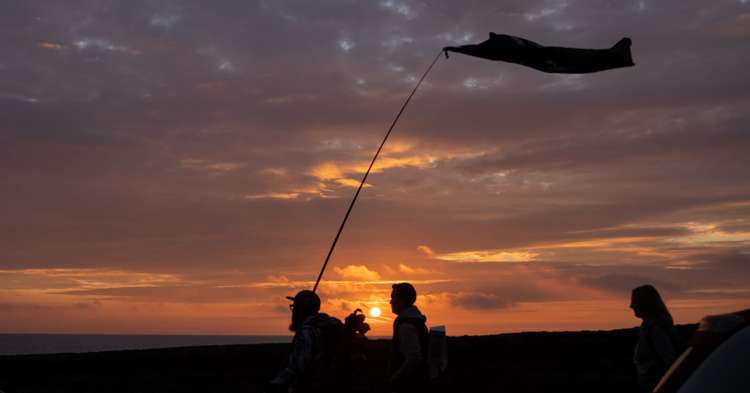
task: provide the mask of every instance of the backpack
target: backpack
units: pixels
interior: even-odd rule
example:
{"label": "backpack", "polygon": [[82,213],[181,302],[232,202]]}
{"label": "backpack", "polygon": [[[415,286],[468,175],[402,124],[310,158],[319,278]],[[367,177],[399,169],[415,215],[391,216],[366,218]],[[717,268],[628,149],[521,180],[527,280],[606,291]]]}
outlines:
{"label": "backpack", "polygon": [[440,378],[444,374],[447,368],[447,346],[446,329],[444,325],[430,327],[429,331],[428,350],[427,360],[429,369],[430,379],[434,381]]}
{"label": "backpack", "polygon": [[366,332],[371,329],[365,321],[365,316],[359,308],[353,313],[346,317],[344,323],[332,317],[330,322],[316,327],[318,331],[318,352],[315,357],[315,364],[314,371],[316,375],[315,379],[326,385],[332,386],[337,385],[350,385],[352,380],[352,373],[354,364],[365,359],[364,346],[367,341]]}

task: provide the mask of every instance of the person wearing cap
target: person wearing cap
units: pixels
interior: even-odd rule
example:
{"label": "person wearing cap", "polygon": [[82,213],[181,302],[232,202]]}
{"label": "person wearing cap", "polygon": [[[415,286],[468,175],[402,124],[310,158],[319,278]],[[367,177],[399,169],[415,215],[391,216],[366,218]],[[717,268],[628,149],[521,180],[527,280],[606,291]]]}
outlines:
{"label": "person wearing cap", "polygon": [[390,364],[389,363],[391,388],[393,392],[423,392],[429,385],[429,370],[427,362],[427,358],[429,339],[429,332],[426,325],[426,318],[415,305],[417,296],[415,288],[409,283],[393,284],[390,303],[392,311],[397,317],[394,322]]}
{"label": "person wearing cap", "polygon": [[307,290],[302,290],[293,297],[286,297],[293,302],[290,306],[292,313],[289,330],[294,332],[291,351],[286,365],[269,384],[268,390],[274,392],[334,392],[340,390],[340,382],[330,369],[327,360],[332,356],[326,356],[332,349],[326,345],[325,339],[327,332],[336,332],[341,330],[342,324],[339,320],[320,312],[320,299],[314,292]]}

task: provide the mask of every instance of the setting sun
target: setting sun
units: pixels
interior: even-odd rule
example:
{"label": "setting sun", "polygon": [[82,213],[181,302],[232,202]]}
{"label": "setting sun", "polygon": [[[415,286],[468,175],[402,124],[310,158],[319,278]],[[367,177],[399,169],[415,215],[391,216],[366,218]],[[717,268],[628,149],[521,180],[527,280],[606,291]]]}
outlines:
{"label": "setting sun", "polygon": [[377,307],[372,307],[369,311],[370,316],[374,318],[376,318],[380,316],[381,314],[381,310]]}

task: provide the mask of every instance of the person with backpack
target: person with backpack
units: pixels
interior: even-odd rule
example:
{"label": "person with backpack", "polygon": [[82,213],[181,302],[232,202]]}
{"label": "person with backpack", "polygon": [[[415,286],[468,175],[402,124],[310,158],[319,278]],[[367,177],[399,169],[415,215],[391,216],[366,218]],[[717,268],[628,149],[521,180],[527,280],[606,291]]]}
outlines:
{"label": "person with backpack", "polygon": [[339,364],[342,359],[338,355],[337,350],[345,328],[341,321],[324,313],[320,313],[320,298],[314,292],[307,290],[302,290],[293,297],[286,297],[293,302],[290,306],[292,313],[292,319],[289,328],[294,334],[291,351],[286,365],[270,383],[266,389],[270,392],[341,392],[346,391],[346,378],[339,373],[340,369]]}
{"label": "person with backpack", "polygon": [[639,390],[643,392],[652,392],[660,380],[679,354],[681,340],[674,328],[674,323],[671,315],[656,288],[651,285],[644,285],[633,289],[630,306],[633,310],[636,317],[643,319],[639,331],[639,338],[635,348],[634,361],[636,367]]}
{"label": "person with backpack", "polygon": [[390,364],[389,364],[391,388],[393,392],[419,392],[426,391],[430,383],[428,361],[429,332],[426,325],[426,318],[415,305],[417,294],[415,288],[409,283],[392,284],[391,298],[390,302],[392,311],[397,317],[394,321]]}

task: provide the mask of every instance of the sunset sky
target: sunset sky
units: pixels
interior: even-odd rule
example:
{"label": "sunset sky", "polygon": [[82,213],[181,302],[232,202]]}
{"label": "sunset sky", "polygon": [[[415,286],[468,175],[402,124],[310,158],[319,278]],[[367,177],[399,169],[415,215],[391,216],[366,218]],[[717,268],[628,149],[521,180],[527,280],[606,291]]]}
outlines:
{"label": "sunset sky", "polygon": [[421,0],[333,1],[275,0],[33,1],[11,0],[0,5],[0,332],[222,334],[288,334],[288,295],[311,287],[358,182],[392,118],[421,73],[443,46],[485,41],[490,31],[517,35],[549,45],[608,48],[624,36],[632,37],[635,67],[587,75],[559,75],[458,55],[440,59],[402,118],[361,195],[321,285],[322,310],[341,318],[357,307],[381,306],[384,315],[372,321],[375,335],[388,335],[392,318],[387,302],[392,282],[411,281],[430,325],[445,324],[450,335],[536,330],[610,329],[638,325],[628,307],[631,288],[649,282],[660,288],[678,323],[696,322],[703,315],[750,308],[750,0],[561,0],[455,1]]}

